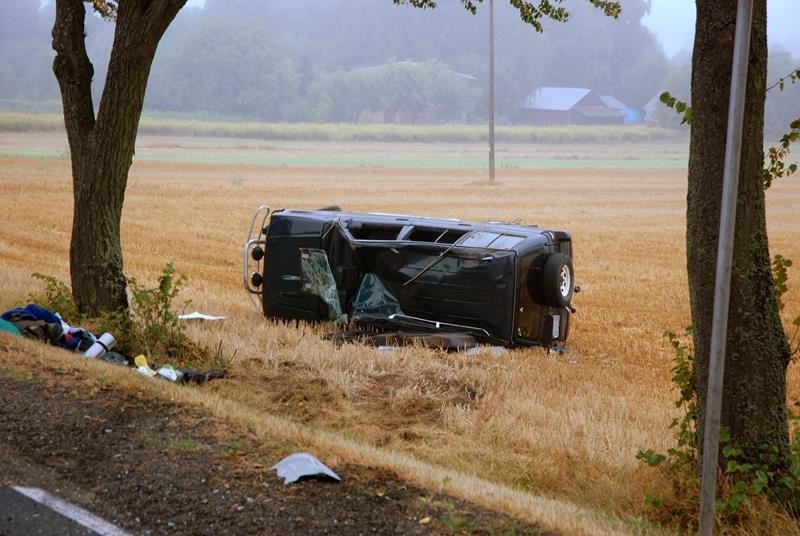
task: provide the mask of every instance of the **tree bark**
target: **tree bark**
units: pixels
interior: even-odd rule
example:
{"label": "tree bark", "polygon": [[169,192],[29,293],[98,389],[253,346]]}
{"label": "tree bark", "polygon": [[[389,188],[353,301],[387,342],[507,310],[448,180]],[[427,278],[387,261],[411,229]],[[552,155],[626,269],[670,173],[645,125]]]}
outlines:
{"label": "tree bark", "polygon": [[[763,177],[763,132],[767,53],[766,26],[766,0],[755,0],[744,117],[744,126],[733,259],[732,282],[721,421],[730,431],[732,443],[742,447],[746,456],[755,457],[761,444],[774,445],[783,455],[789,451],[786,409],[786,370],[789,360],[789,347],[781,324],[773,283],[767,237]],[[719,228],[723,170],[737,0],[698,0],[692,72],[692,115],[687,204],[687,260],[694,340],[699,441],[701,447],[706,404],[717,245]]]}
{"label": "tree bark", "polygon": [[94,316],[103,310],[124,309],[128,306],[120,240],[120,228],[123,204],[128,175],[135,149],[135,141],[149,73],[158,43],[169,25],[186,0],[126,0],[118,5],[115,35],[104,89],[96,119],[91,94],[92,66],[86,53],[84,41],[85,8],[82,0],[57,0],[53,37],[53,48],[56,52],[53,69],[61,90],[66,129],[69,142],[73,177],[73,222],[70,249],[70,268],[73,296],[80,311]]}

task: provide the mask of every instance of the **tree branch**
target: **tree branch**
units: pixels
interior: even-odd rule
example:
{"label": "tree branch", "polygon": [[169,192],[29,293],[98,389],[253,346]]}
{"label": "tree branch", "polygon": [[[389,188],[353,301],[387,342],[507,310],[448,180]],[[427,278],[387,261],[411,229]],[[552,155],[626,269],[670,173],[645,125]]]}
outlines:
{"label": "tree branch", "polygon": [[800,66],[797,66],[789,73],[780,78],[778,81],[766,88],[766,93],[775,88],[779,86],[781,91],[783,91],[784,85],[787,78],[793,83],[800,79]]}
{"label": "tree branch", "polygon": [[56,53],[53,64],[53,71],[60,87],[66,127],[72,152],[79,152],[82,141],[94,127],[95,121],[91,90],[91,83],[94,71],[85,49],[85,34],[84,25],[85,11],[82,0],[57,0],[54,26],[52,33],[52,47]]}
{"label": "tree branch", "polygon": [[[116,16],[116,27],[111,59],[97,116],[99,136],[106,138],[113,136],[113,118],[120,113],[137,127],[139,120],[151,64],[161,37],[187,0],[129,0],[119,4]],[[121,155],[133,154],[133,146],[121,153]]]}
{"label": "tree branch", "polygon": [[[543,32],[541,19],[548,18],[557,22],[566,22],[569,18],[569,13],[566,8],[561,6],[564,0],[538,0],[538,5],[529,0],[510,0],[511,5],[517,9],[523,22],[532,25],[537,32]],[[602,11],[605,15],[616,18],[622,13],[621,3],[617,0],[586,0],[591,4]],[[424,9],[437,7],[437,0],[393,0],[394,4],[411,6]],[[477,13],[477,3],[481,3],[485,0],[460,0],[464,7],[473,14]]]}
{"label": "tree branch", "polygon": [[177,14],[186,4],[187,0],[144,0],[144,15],[146,19],[146,35],[148,39],[153,40],[157,44]]}

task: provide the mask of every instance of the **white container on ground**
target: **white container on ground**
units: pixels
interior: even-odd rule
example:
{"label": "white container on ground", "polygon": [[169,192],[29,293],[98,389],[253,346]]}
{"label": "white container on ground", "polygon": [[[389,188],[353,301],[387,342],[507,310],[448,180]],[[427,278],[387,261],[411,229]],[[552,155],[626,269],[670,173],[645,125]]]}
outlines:
{"label": "white container on ground", "polygon": [[116,341],[113,335],[107,332],[106,331],[84,354],[84,356],[90,358],[96,358],[106,353],[115,345]]}

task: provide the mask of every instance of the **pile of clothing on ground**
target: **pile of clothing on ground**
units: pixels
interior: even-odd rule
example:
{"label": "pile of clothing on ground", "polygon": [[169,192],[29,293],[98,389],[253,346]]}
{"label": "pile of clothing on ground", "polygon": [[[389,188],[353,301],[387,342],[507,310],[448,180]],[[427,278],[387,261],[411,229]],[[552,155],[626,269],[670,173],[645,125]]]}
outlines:
{"label": "pile of clothing on ground", "polygon": [[140,373],[149,377],[161,377],[177,383],[193,382],[201,383],[211,379],[223,378],[226,373],[221,370],[200,371],[190,368],[176,367],[166,364],[151,369],[144,354],[133,358],[123,353],[111,350],[116,342],[112,334],[105,333],[98,337],[83,328],[71,326],[64,322],[59,314],[35,304],[29,304],[24,307],[13,308],[0,315],[0,330],[44,342],[80,353],[88,358],[96,358],[119,365],[133,367]]}

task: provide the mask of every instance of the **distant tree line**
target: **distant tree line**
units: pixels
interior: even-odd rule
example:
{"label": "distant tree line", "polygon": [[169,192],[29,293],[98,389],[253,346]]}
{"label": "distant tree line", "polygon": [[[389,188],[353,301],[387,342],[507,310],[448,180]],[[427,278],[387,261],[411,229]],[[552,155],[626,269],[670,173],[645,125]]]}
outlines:
{"label": "distant tree line", "polygon": [[[277,0],[265,3],[248,0],[207,0],[203,8],[183,9],[163,39],[155,59],[145,104],[146,111],[191,116],[269,121],[380,122],[427,123],[484,121],[487,115],[487,5],[483,5],[473,17],[455,1],[426,12],[375,0]],[[688,100],[689,82],[688,53],[669,60],[654,36],[641,22],[649,7],[648,0],[625,1],[623,16],[617,20],[605,17],[587,3],[573,6],[570,24],[549,23],[547,38],[530,30],[507,2],[496,2],[496,75],[497,111],[501,122],[513,122],[526,96],[538,86],[586,87],[615,97],[633,108],[640,108],[664,90]],[[53,52],[50,46],[54,7],[32,1],[0,0],[0,98],[27,101],[59,100],[59,94],[51,68]],[[86,43],[95,67],[95,88],[102,87],[114,26],[89,16]],[[783,118],[800,115],[800,86],[768,93],[766,119],[768,130],[781,131]],[[787,73],[800,62],[784,51],[770,52],[770,81]],[[649,117],[662,125],[676,125],[673,113],[657,105]]]}

